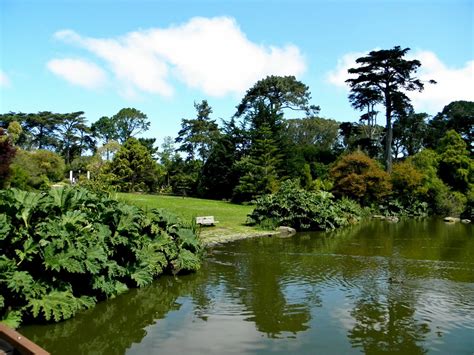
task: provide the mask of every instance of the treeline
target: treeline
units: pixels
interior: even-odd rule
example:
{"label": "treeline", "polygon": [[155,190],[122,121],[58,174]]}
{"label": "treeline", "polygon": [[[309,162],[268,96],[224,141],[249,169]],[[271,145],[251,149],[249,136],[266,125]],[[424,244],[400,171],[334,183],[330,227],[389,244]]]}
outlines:
{"label": "treeline", "polygon": [[[424,84],[413,75],[421,63],[402,59],[408,50],[395,47],[390,50],[375,51],[358,59],[359,67],[350,70],[357,78],[348,80],[351,90],[349,99],[354,108],[362,112],[359,122],[339,122],[318,116],[319,108],[311,103],[311,96],[308,86],[292,77],[270,76],[259,81],[246,92],[232,117],[217,122],[206,99],[195,104],[196,117],[182,119],[181,128],[176,137],[167,137],[158,149],[153,138],[135,138],[148,129],[150,124],[146,115],[134,108],[126,108],[111,117],[102,117],[88,127],[83,112],[60,114],[45,112],[34,114],[9,113],[0,116],[1,138],[0,180],[2,185],[23,188],[40,188],[60,179],[70,169],[83,174],[90,170],[92,180],[86,183],[100,189],[111,187],[117,190],[168,193],[245,202],[268,193],[275,193],[285,180],[297,180],[304,189],[311,191],[329,191],[337,197],[349,197],[363,205],[392,210],[421,210],[441,214],[472,215],[474,162],[473,157],[474,102],[454,101],[433,117],[414,111],[406,92],[412,90],[422,91]],[[376,107],[384,107],[384,127],[378,123]]]}

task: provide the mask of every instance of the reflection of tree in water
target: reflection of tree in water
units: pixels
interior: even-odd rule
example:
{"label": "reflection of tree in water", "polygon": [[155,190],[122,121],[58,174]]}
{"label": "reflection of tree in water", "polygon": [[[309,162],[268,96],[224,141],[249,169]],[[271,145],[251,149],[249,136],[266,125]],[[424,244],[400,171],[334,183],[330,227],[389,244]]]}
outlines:
{"label": "reflection of tree in water", "polygon": [[[226,275],[227,287],[238,291],[238,297],[252,315],[246,320],[254,322],[259,331],[266,333],[268,337],[275,338],[286,332],[294,334],[308,329],[311,316],[310,311],[312,307],[320,302],[318,297],[313,292],[309,293],[302,290],[292,292],[290,282],[287,286],[283,280],[290,280],[294,272],[291,267],[294,258],[277,249],[284,247],[284,243],[278,243],[274,240],[267,240],[263,239],[259,241],[260,253],[251,250],[256,248],[255,242],[242,242],[238,244],[238,251],[244,253],[237,256],[238,267],[232,269],[232,275]],[[246,262],[241,262],[244,257]]]}
{"label": "reflection of tree in water", "polygon": [[146,327],[165,317],[168,312],[178,310],[181,306],[177,301],[178,297],[190,293],[197,283],[202,283],[199,279],[198,274],[185,276],[181,282],[171,277],[162,277],[151,285],[140,289],[134,289],[112,300],[100,303],[93,309],[80,314],[70,320],[48,326],[31,326],[20,329],[23,334],[49,351],[54,354],[121,354],[134,343],[139,343],[146,334]]}
{"label": "reflection of tree in water", "polygon": [[[372,354],[389,353],[412,354],[423,354],[427,352],[420,344],[431,330],[426,323],[421,323],[415,319],[416,300],[409,287],[405,287],[399,282],[403,278],[400,274],[396,276],[392,275],[388,282],[380,284],[375,279],[367,281],[363,288],[360,296],[351,312],[352,317],[356,320],[353,328],[349,331],[348,336],[353,346],[363,348],[365,353]],[[393,269],[393,265],[389,265],[389,270]],[[387,286],[386,290],[383,285]]]}

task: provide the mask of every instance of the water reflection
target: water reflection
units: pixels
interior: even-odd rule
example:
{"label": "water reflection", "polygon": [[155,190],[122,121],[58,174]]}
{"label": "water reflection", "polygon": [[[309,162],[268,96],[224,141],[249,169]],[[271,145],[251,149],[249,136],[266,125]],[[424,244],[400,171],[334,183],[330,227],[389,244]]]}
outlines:
{"label": "water reflection", "polygon": [[132,291],[116,299],[103,303],[71,320],[53,326],[31,326],[20,330],[53,353],[95,354],[190,353],[279,353],[350,352],[383,353],[388,352],[420,354],[436,350],[443,352],[466,352],[474,350],[474,242],[472,226],[448,225],[438,221],[424,220],[392,224],[376,221],[329,233],[306,233],[289,239],[267,238],[242,241],[214,248],[202,269],[196,274],[178,278],[162,278],[149,287]]}

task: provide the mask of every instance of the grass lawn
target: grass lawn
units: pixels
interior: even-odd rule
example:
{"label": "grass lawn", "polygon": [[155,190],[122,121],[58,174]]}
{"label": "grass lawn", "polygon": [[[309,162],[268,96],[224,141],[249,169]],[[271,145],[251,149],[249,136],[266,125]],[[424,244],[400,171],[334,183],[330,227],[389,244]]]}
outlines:
{"label": "grass lawn", "polygon": [[219,237],[223,237],[231,235],[252,234],[262,232],[262,230],[245,225],[247,214],[251,212],[253,207],[249,206],[234,204],[228,202],[187,197],[168,196],[160,195],[150,195],[126,193],[121,193],[117,196],[125,202],[131,203],[145,209],[160,208],[166,209],[176,214],[186,221],[190,221],[198,216],[214,216],[215,220],[219,222],[215,227],[201,227],[201,235],[203,239],[209,241],[214,240]]}

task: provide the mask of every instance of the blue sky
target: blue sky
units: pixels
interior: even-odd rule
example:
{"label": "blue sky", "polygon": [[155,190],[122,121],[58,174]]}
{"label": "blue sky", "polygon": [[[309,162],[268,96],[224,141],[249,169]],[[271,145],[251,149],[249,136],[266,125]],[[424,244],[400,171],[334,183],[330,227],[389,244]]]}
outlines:
{"label": "blue sky", "polygon": [[435,79],[439,84],[411,97],[416,110],[435,114],[453,100],[474,100],[474,1],[441,0],[421,1],[347,0],[343,1],[263,0],[218,1],[86,0],[40,1],[0,0],[0,112],[36,112],[45,110],[57,112],[85,111],[85,115],[91,123],[102,116],[111,116],[124,107],[134,107],[147,114],[152,124],[146,135],[160,140],[167,135],[175,137],[180,127],[181,118],[194,118],[193,102],[207,99],[213,108],[213,118],[229,119],[247,89],[267,74],[293,75],[310,87],[314,104],[321,105],[321,116],[342,121],[356,121],[360,113],[353,111],[347,101],[346,73],[356,58],[373,49],[390,48],[396,45],[411,48],[410,54],[424,64],[418,75],[423,79]]}

